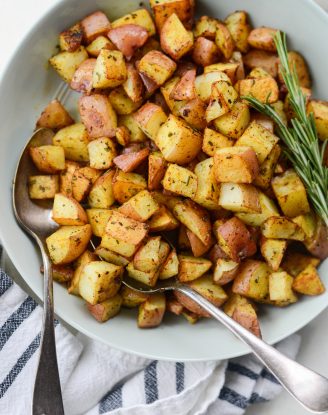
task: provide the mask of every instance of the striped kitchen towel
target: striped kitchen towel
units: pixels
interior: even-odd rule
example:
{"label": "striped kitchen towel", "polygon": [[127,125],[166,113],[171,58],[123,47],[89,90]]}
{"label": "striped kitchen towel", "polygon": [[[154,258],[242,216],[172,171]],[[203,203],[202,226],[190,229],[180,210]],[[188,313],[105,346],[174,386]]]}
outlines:
{"label": "striped kitchen towel", "polygon": [[[119,351],[81,335],[74,335],[56,321],[56,336],[58,360],[66,415],[94,415],[98,414],[125,415],[196,415],[200,414],[217,415],[232,415],[243,414],[249,405],[270,400],[281,391],[281,387],[273,376],[251,355],[226,361],[216,362],[212,361],[193,363],[154,361]],[[30,413],[33,386],[38,359],[42,313],[42,308],[16,284],[9,277],[4,271],[0,270],[0,415],[25,415]],[[279,344],[278,349],[295,358],[301,340],[298,335],[293,335]]]}

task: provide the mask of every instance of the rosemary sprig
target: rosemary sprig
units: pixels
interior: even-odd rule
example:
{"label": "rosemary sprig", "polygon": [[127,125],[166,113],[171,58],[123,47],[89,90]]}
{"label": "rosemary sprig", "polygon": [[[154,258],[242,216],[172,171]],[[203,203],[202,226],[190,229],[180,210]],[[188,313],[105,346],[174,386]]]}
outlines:
{"label": "rosemary sprig", "polygon": [[282,76],[288,90],[290,103],[296,117],[291,120],[291,127],[285,125],[273,107],[266,103],[262,103],[252,96],[241,97],[250,103],[253,108],[273,119],[277,126],[279,135],[286,147],[284,151],[286,155],[293,165],[294,169],[302,179],[313,207],[328,227],[328,168],[324,166],[323,159],[325,148],[327,141],[320,147],[315,124],[313,114],[308,115],[306,109],[306,99],[300,86],[298,76],[295,67],[291,68],[288,59],[288,53],[285,33],[278,32],[274,38],[280,62],[280,68]]}

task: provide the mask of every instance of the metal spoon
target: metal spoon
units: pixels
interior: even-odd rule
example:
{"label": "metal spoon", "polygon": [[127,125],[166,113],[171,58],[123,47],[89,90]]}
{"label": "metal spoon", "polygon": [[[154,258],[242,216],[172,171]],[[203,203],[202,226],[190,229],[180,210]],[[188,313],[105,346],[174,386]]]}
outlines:
{"label": "metal spoon", "polygon": [[324,413],[328,411],[328,379],[303,366],[287,357],[272,347],[243,327],[227,315],[220,309],[216,307],[189,286],[175,281],[165,280],[158,283],[156,287],[152,288],[145,285],[127,276],[124,275],[123,284],[136,291],[152,294],[162,292],[175,290],[185,295],[197,303],[216,319],[236,335],[241,340],[250,347],[252,351],[272,373],[286,390],[302,405],[311,412],[318,413]]}
{"label": "metal spoon", "polygon": [[15,217],[20,225],[37,243],[41,251],[44,269],[44,301],[43,324],[39,363],[36,376],[33,398],[32,415],[63,415],[64,411],[58,369],[56,351],[54,325],[53,284],[51,263],[46,250],[45,241],[46,237],[57,229],[58,225],[51,220],[52,200],[41,201],[31,200],[28,193],[27,181],[29,176],[38,173],[29,155],[29,147],[51,144],[54,133],[51,130],[42,128],[34,133],[24,149],[19,161],[13,183],[13,206]]}

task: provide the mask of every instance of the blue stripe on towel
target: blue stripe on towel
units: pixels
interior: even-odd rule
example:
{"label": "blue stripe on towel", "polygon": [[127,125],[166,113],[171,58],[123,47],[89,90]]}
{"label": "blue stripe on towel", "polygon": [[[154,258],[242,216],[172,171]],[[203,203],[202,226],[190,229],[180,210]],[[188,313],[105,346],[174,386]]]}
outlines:
{"label": "blue stripe on towel", "polygon": [[248,402],[250,403],[248,404],[260,403],[267,402],[268,400],[262,397],[258,394],[256,393],[252,393],[252,394]]}
{"label": "blue stripe on towel", "polygon": [[259,378],[259,374],[258,374],[251,370],[237,363],[230,361],[229,362],[227,368],[227,370],[231,372],[235,372],[239,374],[247,377],[253,380],[257,380]]}
{"label": "blue stripe on towel", "polygon": [[112,390],[104,396],[101,400],[99,404],[99,414],[103,414],[111,410],[117,409],[122,407],[122,385],[121,385]]}
{"label": "blue stripe on towel", "polygon": [[246,408],[248,403],[247,398],[239,394],[233,390],[225,386],[223,386],[220,392],[219,399],[226,401],[230,403],[235,406],[240,407],[238,408],[244,409]]}
{"label": "blue stripe on towel", "polygon": [[265,368],[264,368],[261,373],[261,376],[266,379],[278,385],[280,385],[279,381],[273,376],[275,375],[271,375],[273,374]]}
{"label": "blue stripe on towel", "polygon": [[184,363],[180,362],[176,362],[175,366],[176,372],[176,390],[177,394],[181,393],[184,389],[185,371],[185,367]]}
{"label": "blue stripe on towel", "polygon": [[7,341],[12,335],[18,327],[22,324],[24,320],[28,318],[34,310],[36,308],[37,304],[31,297],[27,297],[17,310],[11,314],[11,315],[3,325],[0,329],[0,349],[1,351]]}
{"label": "blue stripe on towel", "polygon": [[144,383],[146,402],[148,404],[150,404],[157,400],[158,400],[158,395],[157,374],[157,361],[154,361],[148,365],[144,370]]}
{"label": "blue stripe on towel", "polygon": [[13,284],[13,282],[7,274],[5,274],[1,269],[0,271],[0,296],[2,296]]}

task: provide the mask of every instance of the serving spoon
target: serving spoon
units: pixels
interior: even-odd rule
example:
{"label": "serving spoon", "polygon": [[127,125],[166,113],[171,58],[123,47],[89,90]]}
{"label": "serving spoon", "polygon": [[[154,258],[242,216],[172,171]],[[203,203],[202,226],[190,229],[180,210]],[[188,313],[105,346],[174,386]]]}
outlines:
{"label": "serving spoon", "polygon": [[52,200],[43,200],[41,201],[31,200],[29,196],[27,182],[30,175],[39,174],[32,161],[29,154],[29,148],[42,145],[52,144],[52,138],[54,134],[50,129],[43,128],[36,131],[26,145],[20,157],[13,182],[13,208],[16,219],[21,227],[36,241],[40,249],[42,257],[44,270],[44,292],[43,297],[44,301],[42,334],[39,361],[34,388],[32,410],[32,415],[64,415],[64,411],[60,383],[57,360],[55,339],[54,324],[53,283],[51,262],[47,253],[45,242],[46,238],[59,227],[51,218]]}
{"label": "serving spoon", "polygon": [[[33,402],[33,415],[60,415],[64,414],[56,354],[54,327],[53,291],[52,270],[45,243],[46,238],[59,227],[51,218],[52,201],[36,201],[29,198],[27,186],[27,180],[29,176],[38,173],[29,155],[29,147],[51,144],[54,133],[50,130],[44,128],[35,132],[24,149],[19,161],[13,184],[13,203],[14,211],[17,221],[25,231],[35,239],[41,251],[44,267],[44,308],[43,331],[41,343],[40,357],[34,389]],[[122,283],[135,291],[151,294],[169,291],[178,291],[197,303],[219,322],[227,328],[242,341],[249,346],[252,351],[272,373],[286,390],[302,405],[311,412],[318,413],[324,413],[328,411],[328,379],[290,359],[243,327],[215,306],[186,284],[169,280],[161,281],[154,287],[149,287],[125,275]]]}

